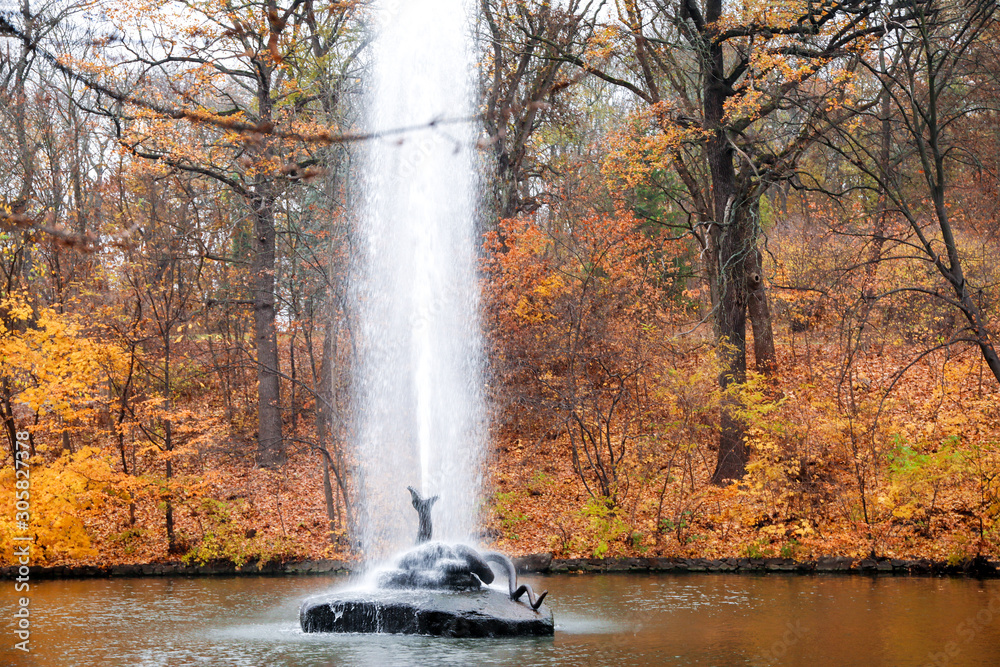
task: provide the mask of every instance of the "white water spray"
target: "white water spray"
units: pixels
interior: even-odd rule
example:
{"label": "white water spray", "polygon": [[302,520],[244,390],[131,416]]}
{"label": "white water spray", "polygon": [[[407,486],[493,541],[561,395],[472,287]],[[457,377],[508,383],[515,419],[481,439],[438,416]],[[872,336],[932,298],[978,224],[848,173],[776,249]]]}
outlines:
{"label": "white water spray", "polygon": [[433,127],[383,138],[367,146],[357,282],[354,295],[359,314],[356,335],[360,362],[355,389],[356,441],[359,465],[360,535],[367,557],[379,559],[413,543],[417,522],[406,486],[418,487],[424,496],[441,496],[434,508],[434,538],[452,541],[474,541],[484,436],[478,284],[476,266],[476,123],[435,122],[473,117],[471,82],[472,56],[466,7],[462,0],[387,0],[376,42],[368,128],[378,131],[436,123]]}

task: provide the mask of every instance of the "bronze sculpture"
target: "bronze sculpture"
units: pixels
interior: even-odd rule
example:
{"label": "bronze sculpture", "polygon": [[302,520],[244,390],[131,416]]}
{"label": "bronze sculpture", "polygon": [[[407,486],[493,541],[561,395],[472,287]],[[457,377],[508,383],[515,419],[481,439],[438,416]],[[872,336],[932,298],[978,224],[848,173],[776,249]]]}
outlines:
{"label": "bronze sculpture", "polygon": [[[300,608],[300,624],[304,632],[347,632],[424,634],[455,637],[485,637],[539,635],[553,635],[554,627],[551,611],[543,604],[547,590],[536,597],[529,584],[518,584],[516,569],[510,558],[497,552],[480,553],[469,545],[434,542],[431,508],[438,499],[436,495],[425,500],[413,487],[407,487],[420,519],[416,546],[398,557],[393,567],[378,572],[376,587],[349,590],[307,599]],[[495,577],[490,562],[502,568],[508,579],[508,594],[482,585],[494,582]],[[527,605],[522,599],[527,594]]]}

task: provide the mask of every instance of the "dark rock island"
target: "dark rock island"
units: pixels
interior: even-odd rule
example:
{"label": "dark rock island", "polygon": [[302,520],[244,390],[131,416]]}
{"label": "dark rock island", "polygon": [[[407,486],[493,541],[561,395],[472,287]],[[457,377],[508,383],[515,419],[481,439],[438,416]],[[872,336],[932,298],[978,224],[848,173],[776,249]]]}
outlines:
{"label": "dark rock island", "polygon": [[[300,607],[300,624],[304,632],[381,633],[421,634],[450,637],[484,637],[553,635],[554,627],[551,610],[543,603],[547,591],[536,597],[528,584],[518,586],[515,567],[507,556],[494,552],[481,553],[466,545],[453,545],[428,541],[432,533],[430,510],[436,497],[424,500],[416,490],[410,488],[413,504],[420,516],[417,546],[397,559],[395,567],[378,573],[376,590],[344,591],[307,598]],[[495,576],[490,563],[500,567],[508,582],[508,593],[482,586],[493,583]]]}

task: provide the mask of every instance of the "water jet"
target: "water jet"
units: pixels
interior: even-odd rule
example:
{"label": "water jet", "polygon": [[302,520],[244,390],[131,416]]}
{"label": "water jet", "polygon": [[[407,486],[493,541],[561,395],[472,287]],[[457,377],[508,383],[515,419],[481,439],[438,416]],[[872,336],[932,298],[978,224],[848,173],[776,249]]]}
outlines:
{"label": "water jet", "polygon": [[[380,12],[381,26],[374,48],[368,129],[423,128],[370,143],[364,156],[357,275],[352,301],[357,310],[358,363],[355,370],[354,406],[359,506],[358,536],[368,563],[392,562],[376,570],[369,586],[308,598],[300,607],[300,625],[304,632],[400,633],[463,636],[553,635],[552,613],[527,585],[519,584],[513,563],[505,555],[474,548],[485,432],[477,266],[476,124],[472,92],[472,59],[464,0],[388,0]],[[416,546],[404,551],[408,535],[404,486],[419,517]],[[437,513],[440,541],[433,541],[432,509]],[[490,586],[498,575],[507,578],[507,591]]]}

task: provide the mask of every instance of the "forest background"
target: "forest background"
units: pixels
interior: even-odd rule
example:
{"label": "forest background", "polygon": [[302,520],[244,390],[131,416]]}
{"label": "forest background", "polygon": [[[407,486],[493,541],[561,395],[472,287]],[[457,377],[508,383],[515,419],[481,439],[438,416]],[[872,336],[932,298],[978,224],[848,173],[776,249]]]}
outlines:
{"label": "forest background", "polygon": [[[483,136],[474,149],[484,165],[481,272],[492,426],[483,540],[511,553],[550,551],[559,556],[926,557],[958,563],[999,553],[1000,528],[1000,362],[997,357],[1000,170],[1000,24],[989,0],[746,0],[620,0],[614,3],[481,0],[474,21]],[[352,177],[364,141],[407,141],[406,133],[376,138],[359,135],[372,26],[382,10],[367,1],[21,0],[0,5],[0,535],[4,544],[28,528],[38,563],[251,562],[323,557],[351,558],[354,486],[350,445]],[[17,467],[30,467],[31,517],[17,524]]]}

